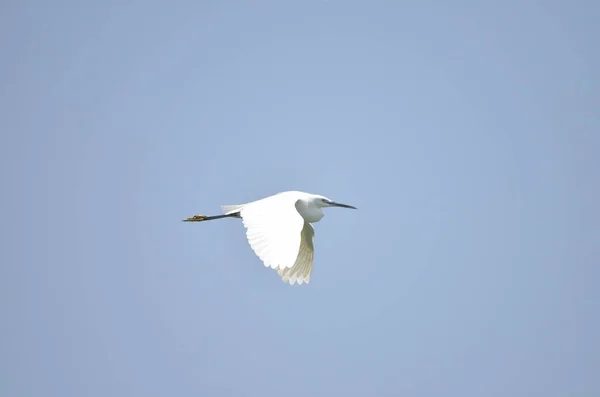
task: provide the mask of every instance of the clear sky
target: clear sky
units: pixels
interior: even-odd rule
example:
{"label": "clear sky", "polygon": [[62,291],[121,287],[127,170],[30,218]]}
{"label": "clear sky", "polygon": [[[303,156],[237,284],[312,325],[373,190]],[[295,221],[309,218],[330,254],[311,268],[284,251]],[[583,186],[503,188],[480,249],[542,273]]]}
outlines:
{"label": "clear sky", "polygon": [[[8,397],[207,396],[318,396],[595,397],[600,396],[600,267],[600,49],[600,2],[588,1],[236,1],[12,1],[0,5],[0,103],[3,248],[0,252],[0,395]],[[316,256],[310,285],[290,287],[262,264],[249,247],[240,220],[230,219],[202,224],[181,223],[188,215],[221,213],[219,205],[243,203],[286,190],[304,190],[359,207],[357,211],[331,208],[316,226]]]}

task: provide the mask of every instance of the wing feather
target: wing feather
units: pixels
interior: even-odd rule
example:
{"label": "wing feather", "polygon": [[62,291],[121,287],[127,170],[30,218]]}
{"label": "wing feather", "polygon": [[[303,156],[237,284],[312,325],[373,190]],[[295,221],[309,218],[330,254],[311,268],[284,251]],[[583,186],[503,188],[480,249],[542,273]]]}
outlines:
{"label": "wing feather", "polygon": [[300,286],[303,283],[309,283],[314,259],[314,229],[310,223],[305,222],[302,230],[300,247],[298,255],[294,264],[291,268],[277,269],[278,273],[282,278],[283,281],[292,285],[297,282]]}
{"label": "wing feather", "polygon": [[283,196],[273,196],[268,198],[244,205],[240,212],[243,224],[246,228],[246,235],[249,243],[254,252],[263,262],[266,267],[285,269],[293,266],[297,258],[301,243],[301,232],[305,221],[294,206],[298,198]]}

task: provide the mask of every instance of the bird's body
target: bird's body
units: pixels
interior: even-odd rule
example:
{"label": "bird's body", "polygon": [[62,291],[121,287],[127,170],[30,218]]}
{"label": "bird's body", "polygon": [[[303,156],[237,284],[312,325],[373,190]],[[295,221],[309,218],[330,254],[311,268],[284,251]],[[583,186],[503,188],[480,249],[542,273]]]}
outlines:
{"label": "bird's body", "polygon": [[314,230],[311,224],[319,221],[324,217],[323,208],[335,206],[355,209],[355,207],[334,202],[323,196],[297,191],[287,191],[255,201],[238,205],[222,205],[223,215],[211,216],[196,216],[183,220],[189,222],[210,220],[228,217],[241,218],[246,230],[246,236],[251,247],[256,254],[263,262],[265,266],[276,270],[284,282],[301,284],[309,282],[314,258]]}

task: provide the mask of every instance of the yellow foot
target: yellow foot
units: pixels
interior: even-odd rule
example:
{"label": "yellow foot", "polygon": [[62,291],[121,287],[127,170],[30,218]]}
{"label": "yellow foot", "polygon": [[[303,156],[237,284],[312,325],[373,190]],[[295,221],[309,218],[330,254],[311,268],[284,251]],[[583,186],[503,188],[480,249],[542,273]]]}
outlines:
{"label": "yellow foot", "polygon": [[202,221],[206,219],[206,216],[200,215],[195,215],[193,216],[188,218],[182,221],[187,222],[197,222]]}

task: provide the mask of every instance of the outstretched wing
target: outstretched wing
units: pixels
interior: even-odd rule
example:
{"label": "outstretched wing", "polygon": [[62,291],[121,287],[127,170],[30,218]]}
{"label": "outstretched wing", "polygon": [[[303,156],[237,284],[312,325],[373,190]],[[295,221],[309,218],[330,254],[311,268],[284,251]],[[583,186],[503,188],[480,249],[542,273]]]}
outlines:
{"label": "outstretched wing", "polygon": [[293,266],[299,253],[301,241],[301,232],[305,221],[294,206],[298,198],[281,195],[276,195],[244,206],[240,212],[243,223],[247,230],[246,235],[249,243],[254,252],[263,262],[266,267],[285,269]]}
{"label": "outstretched wing", "polygon": [[314,229],[310,223],[305,222],[302,230],[300,247],[298,255],[294,264],[291,268],[279,269],[277,270],[283,281],[292,285],[296,282],[300,285],[303,283],[309,283],[314,257]]}

